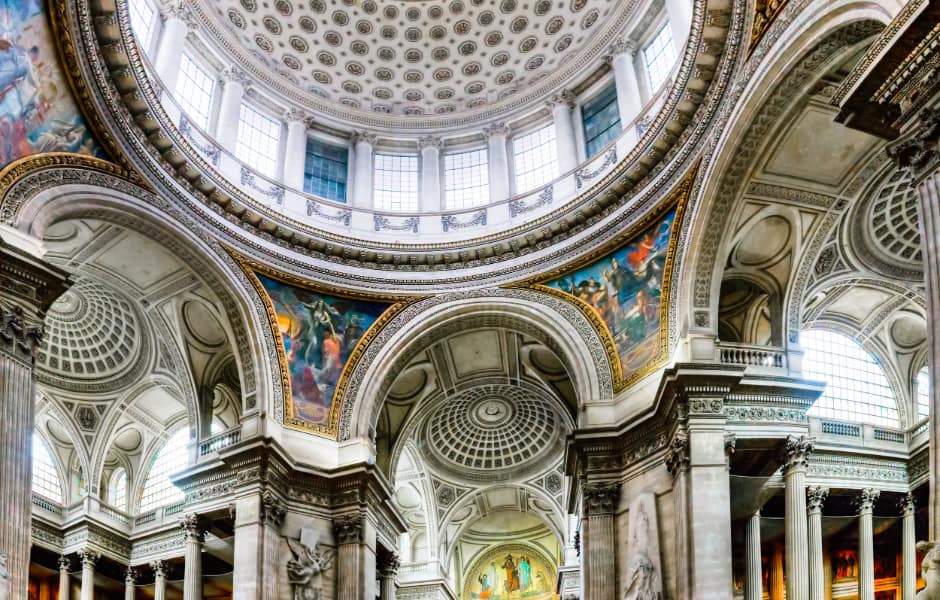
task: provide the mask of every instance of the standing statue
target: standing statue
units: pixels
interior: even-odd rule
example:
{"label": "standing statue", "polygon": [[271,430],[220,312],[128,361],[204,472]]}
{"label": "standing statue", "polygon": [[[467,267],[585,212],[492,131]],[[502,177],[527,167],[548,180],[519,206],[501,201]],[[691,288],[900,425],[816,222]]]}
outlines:
{"label": "standing statue", "polygon": [[658,527],[655,504],[655,497],[648,492],[637,497],[631,504],[629,511],[628,531],[630,536],[627,551],[628,558],[626,584],[623,600],[662,600],[661,568],[659,558]]}
{"label": "standing statue", "polygon": [[7,553],[0,551],[0,600],[10,600],[11,575],[7,568]]}
{"label": "standing statue", "polygon": [[940,600],[940,543],[936,542],[918,542],[917,549],[926,553],[921,566],[921,573],[926,585],[916,596],[914,600]]}
{"label": "standing statue", "polygon": [[316,543],[312,549],[301,541],[288,538],[287,541],[294,558],[287,562],[288,581],[292,585],[293,593],[293,600],[320,600],[322,584],[322,576],[332,563],[332,556],[324,552],[318,552]]}

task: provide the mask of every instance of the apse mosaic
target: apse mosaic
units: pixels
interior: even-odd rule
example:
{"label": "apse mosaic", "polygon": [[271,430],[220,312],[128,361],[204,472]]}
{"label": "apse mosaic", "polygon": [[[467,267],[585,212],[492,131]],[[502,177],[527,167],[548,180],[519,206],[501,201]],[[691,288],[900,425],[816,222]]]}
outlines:
{"label": "apse mosaic", "polygon": [[466,578],[462,600],[548,600],[554,597],[555,568],[539,553],[530,548],[520,545],[511,545],[490,551],[472,567]]}
{"label": "apse mosaic", "polygon": [[72,97],[61,70],[54,47],[50,42],[51,34],[47,21],[44,4],[38,0],[6,0],[0,4],[0,167],[25,156],[46,152],[75,152],[98,155],[98,150]]}
{"label": "apse mosaic", "polygon": [[271,303],[277,328],[283,343],[283,358],[289,378],[290,398],[285,408],[285,422],[324,432],[331,430],[331,415],[339,381],[345,367],[357,345],[390,305],[385,303],[347,299],[301,288],[258,274],[256,275]]}
{"label": "apse mosaic", "polygon": [[676,209],[672,209],[651,226],[625,245],[584,267],[546,283],[550,287],[575,297],[593,309],[605,324],[613,339],[621,364],[623,379],[642,373],[662,355],[664,312],[669,308],[660,304],[667,281],[669,265],[667,260],[676,217]]}

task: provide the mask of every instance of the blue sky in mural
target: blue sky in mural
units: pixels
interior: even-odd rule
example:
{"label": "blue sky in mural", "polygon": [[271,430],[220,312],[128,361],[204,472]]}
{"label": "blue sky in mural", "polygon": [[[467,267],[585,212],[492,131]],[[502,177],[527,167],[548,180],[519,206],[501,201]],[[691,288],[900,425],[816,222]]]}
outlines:
{"label": "blue sky in mural", "polygon": [[291,381],[292,417],[315,427],[328,426],[336,386],[350,354],[364,334],[390,305],[385,303],[353,300],[322,294],[283,283],[259,274],[258,278],[272,302],[277,316],[277,325],[282,338]]}
{"label": "blue sky in mural", "polygon": [[547,283],[547,285],[577,297],[592,307],[601,317],[613,336],[622,365],[624,378],[641,369],[659,355],[659,332],[661,320],[660,303],[666,260],[675,214],[673,209],[628,244],[580,269]]}
{"label": "blue sky in mural", "polygon": [[54,151],[63,151],[95,154],[99,152],[75,103],[61,71],[56,53],[50,42],[51,31],[47,21],[44,4],[36,0],[0,0],[0,166],[31,154]]}

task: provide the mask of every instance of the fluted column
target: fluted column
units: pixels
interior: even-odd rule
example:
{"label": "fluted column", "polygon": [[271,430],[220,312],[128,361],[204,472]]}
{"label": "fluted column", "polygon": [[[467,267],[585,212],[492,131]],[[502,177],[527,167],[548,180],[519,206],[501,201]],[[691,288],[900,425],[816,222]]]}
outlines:
{"label": "fluted column", "polygon": [[137,571],[131,567],[128,567],[125,573],[125,600],[135,600],[135,585],[137,577]]}
{"label": "fluted column", "polygon": [[441,210],[444,204],[444,194],[442,184],[441,155],[442,143],[440,138],[428,136],[419,139],[419,148],[421,156],[421,200],[420,204],[422,212],[436,212]]}
{"label": "fluted column", "polygon": [[376,135],[366,132],[357,132],[353,138],[355,150],[353,200],[353,206],[360,208],[370,208],[373,204],[373,148],[377,139]]}
{"label": "fluted column", "polygon": [[807,547],[807,511],[805,482],[809,456],[814,448],[812,440],[803,436],[799,438],[790,435],[786,441],[784,469],[785,477],[785,541],[786,563],[786,600],[809,600],[809,583]]}
{"label": "fluted column", "polygon": [[166,576],[169,566],[167,562],[162,560],[159,560],[149,563],[154,575],[154,600],[166,600]]}
{"label": "fluted column", "polygon": [[807,526],[808,546],[809,588],[809,596],[811,600],[825,600],[825,577],[823,561],[822,532],[822,507],[829,493],[828,488],[814,486],[807,488],[807,512],[808,522]]}
{"label": "fluted column", "polygon": [[673,477],[673,489],[674,493],[676,540],[676,584],[678,600],[691,600],[691,570],[689,512],[689,459],[688,436],[684,434],[679,434],[672,440],[665,456],[665,461],[667,469]]}
{"label": "fluted column", "polygon": [[511,191],[508,149],[509,128],[504,123],[498,123],[484,128],[483,132],[487,140],[488,148],[488,165],[490,202],[496,202],[508,199],[511,195]]}
{"label": "fluted column", "polygon": [[760,513],[759,511],[748,519],[746,530],[746,544],[744,594],[745,600],[761,600],[763,594],[762,585],[762,573],[761,556]]}
{"label": "fluted column", "polygon": [[564,174],[574,170],[578,163],[577,145],[572,113],[574,102],[573,95],[566,90],[552,97],[548,104],[552,112],[553,121],[555,128],[559,173]]}
{"label": "fluted column", "polygon": [[856,499],[859,521],[859,600],[874,600],[874,568],[873,545],[873,527],[872,516],[874,504],[881,492],[871,488],[864,488]]}
{"label": "fluted column", "polygon": [[616,548],[615,515],[620,495],[620,482],[585,485],[582,489],[582,521],[581,550],[582,564],[583,600],[612,600],[617,596],[616,583]]}
{"label": "fluted column", "polygon": [[304,176],[307,142],[307,132],[309,117],[295,106],[285,112],[284,119],[287,125],[287,134],[283,164],[282,181],[287,188],[303,191]]}
{"label": "fluted column", "polygon": [[614,75],[621,126],[626,129],[629,125],[640,113],[643,105],[634,63],[636,49],[633,44],[625,40],[618,40],[610,46],[609,52],[606,58],[612,68]]}
{"label": "fluted column", "polygon": [[58,566],[59,564],[59,583],[57,600],[69,600],[70,592],[70,572],[71,562],[69,558],[63,555],[59,557]]}
{"label": "fluted column", "polygon": [[96,552],[88,550],[83,550],[78,553],[82,563],[81,591],[80,594],[80,600],[94,600],[94,585],[95,565],[99,557]]}
{"label": "fluted column", "polygon": [[190,18],[187,8],[179,1],[174,1],[169,3],[161,15],[163,25],[154,60],[154,68],[166,90],[172,93],[176,86],[179,74],[184,46],[189,26],[187,22]]}
{"label": "fluted column", "polygon": [[396,600],[397,584],[396,579],[400,565],[400,561],[397,554],[392,553],[384,558],[382,563],[378,570],[379,582],[380,585],[379,594],[379,600]]}
{"label": "fluted column", "polygon": [[33,377],[34,354],[40,345],[44,312],[67,287],[67,275],[62,271],[50,266],[23,250],[6,245],[3,238],[4,232],[0,228],[0,405],[3,409],[0,424],[0,503],[4,515],[0,522],[0,555],[4,555],[10,578],[7,582],[11,598],[25,598],[27,594],[29,561],[31,541],[31,457],[35,393]]}
{"label": "fluted column", "polygon": [[375,562],[374,552],[367,547],[365,534],[366,524],[364,516],[348,516],[334,522],[334,532],[337,544],[337,600],[374,600]]}
{"label": "fluted column", "polygon": [[234,65],[223,71],[221,78],[222,88],[222,93],[216,125],[215,140],[225,150],[231,153],[235,153],[240,117],[241,106],[248,87],[248,78],[242,70]]}
{"label": "fluted column", "polygon": [[270,491],[266,491],[262,495],[261,501],[263,526],[262,535],[262,567],[261,571],[262,577],[262,600],[277,600],[278,596],[277,582],[278,562],[278,550],[281,538],[280,532],[287,512],[284,503]]}
{"label": "fluted column", "polygon": [[901,589],[901,600],[914,600],[916,593],[917,566],[916,557],[915,506],[912,495],[908,492],[898,505],[902,515],[902,566]]}
{"label": "fluted column", "polygon": [[184,537],[184,571],[183,600],[202,600],[202,550],[204,542],[206,525],[204,521],[199,515],[192,513],[186,515],[181,519],[180,524]]}

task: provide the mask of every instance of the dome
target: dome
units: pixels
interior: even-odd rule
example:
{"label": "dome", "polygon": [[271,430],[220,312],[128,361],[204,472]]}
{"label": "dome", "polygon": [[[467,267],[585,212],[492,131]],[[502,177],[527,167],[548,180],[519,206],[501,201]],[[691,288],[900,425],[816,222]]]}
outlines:
{"label": "dome", "polygon": [[500,116],[547,97],[580,75],[586,62],[599,59],[619,32],[642,12],[639,2],[592,2],[588,0],[446,0],[379,2],[372,0],[280,0],[271,3],[253,0],[229,0],[200,4],[194,14],[200,26],[213,33],[224,57],[245,68],[251,77],[302,105],[348,122],[376,123],[375,114],[381,114],[383,125],[396,126],[402,117],[441,117],[432,124],[444,125]]}

